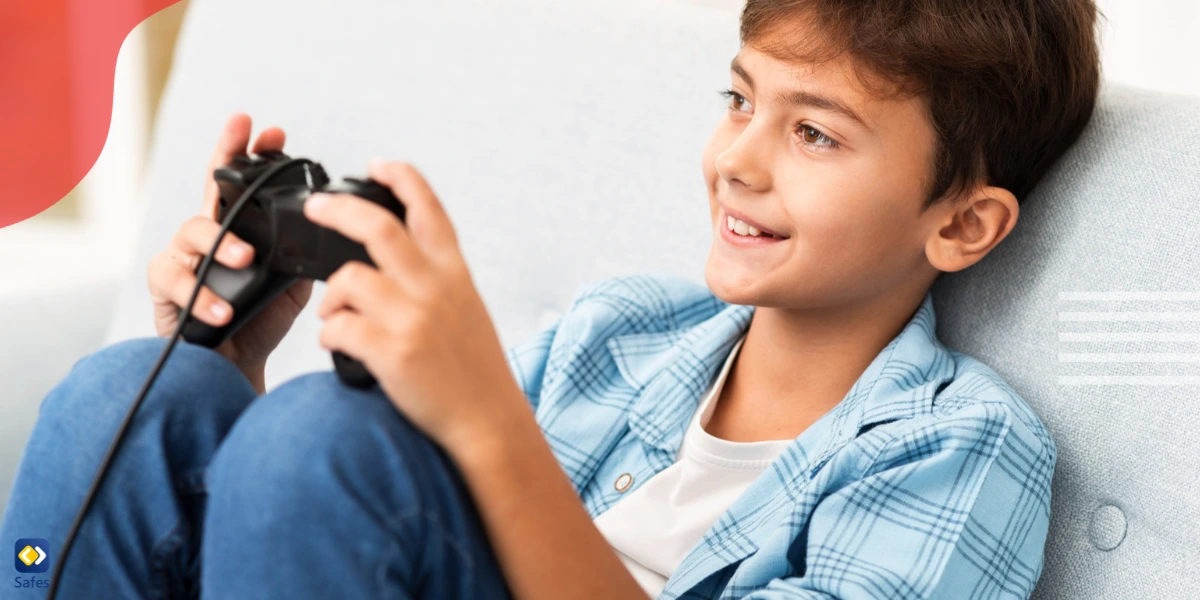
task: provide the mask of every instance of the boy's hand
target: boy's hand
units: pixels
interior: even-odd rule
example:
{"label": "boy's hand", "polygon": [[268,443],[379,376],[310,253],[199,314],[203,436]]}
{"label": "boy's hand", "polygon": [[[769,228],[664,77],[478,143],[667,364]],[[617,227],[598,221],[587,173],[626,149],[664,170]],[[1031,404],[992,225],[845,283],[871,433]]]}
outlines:
{"label": "boy's hand", "polygon": [[375,181],[390,188],[406,207],[406,225],[381,206],[348,194],[312,194],[304,206],[307,218],[363,244],[376,267],[352,260],[328,278],[326,294],[318,310],[325,323],[319,340],[324,349],[339,350],[363,362],[398,409],[414,424],[446,449],[479,443],[515,411],[528,406],[510,370],[490,316],[474,286],[447,214],[423,176],[408,163],[372,160],[368,174]]}
{"label": "boy's hand", "polygon": [[[235,113],[228,118],[205,174],[205,191],[199,212],[182,225],[165,250],[153,257],[148,266],[147,277],[153,304],[155,328],[159,336],[170,336],[178,324],[180,309],[187,304],[196,283],[195,272],[205,254],[209,252],[219,230],[218,213],[219,190],[213,176],[214,170],[227,164],[237,155],[246,154],[251,132],[251,117],[243,113]],[[246,376],[260,393],[265,392],[264,373],[267,357],[280,342],[308,300],[312,290],[312,281],[301,279],[294,284],[215,350],[230,359]],[[205,285],[197,298],[192,314],[199,320],[212,326],[222,326],[232,318],[232,307]],[[230,268],[239,269],[251,265],[255,249],[231,232],[227,232],[214,259]],[[285,131],[274,127],[262,131],[253,145],[251,152],[283,151]]]}

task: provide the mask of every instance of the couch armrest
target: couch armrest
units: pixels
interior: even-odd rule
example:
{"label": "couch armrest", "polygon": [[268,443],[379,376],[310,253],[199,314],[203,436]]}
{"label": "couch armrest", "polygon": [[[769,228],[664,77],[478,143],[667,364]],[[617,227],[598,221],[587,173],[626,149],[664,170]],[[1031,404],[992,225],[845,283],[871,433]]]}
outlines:
{"label": "couch armrest", "polygon": [[115,299],[117,280],[87,281],[76,286],[58,287],[52,291],[0,294],[0,391],[0,414],[5,415],[0,421],[0,515],[5,507],[20,454],[36,419],[41,400],[69,371],[80,358],[101,347]]}

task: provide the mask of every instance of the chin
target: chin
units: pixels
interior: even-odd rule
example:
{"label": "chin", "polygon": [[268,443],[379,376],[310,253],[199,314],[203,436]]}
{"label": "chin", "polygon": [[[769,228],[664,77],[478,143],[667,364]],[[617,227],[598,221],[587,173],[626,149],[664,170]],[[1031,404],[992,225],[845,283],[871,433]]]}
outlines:
{"label": "chin", "polygon": [[705,267],[705,279],[707,287],[720,300],[732,304],[757,306],[762,295],[763,281],[759,278],[741,268],[725,264],[716,264],[711,254]]}

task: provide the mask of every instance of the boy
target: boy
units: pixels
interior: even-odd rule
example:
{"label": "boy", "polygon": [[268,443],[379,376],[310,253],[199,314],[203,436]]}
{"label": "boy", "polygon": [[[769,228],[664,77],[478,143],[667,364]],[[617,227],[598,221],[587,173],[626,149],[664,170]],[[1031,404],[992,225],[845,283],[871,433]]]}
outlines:
{"label": "boy", "polygon": [[[91,597],[201,591],[207,596],[517,598],[1028,598],[1042,570],[1056,448],[1037,416],[990,368],[937,342],[930,286],[940,274],[973,266],[1012,232],[1022,199],[1085,127],[1100,78],[1091,1],[749,0],[742,16],[743,47],[731,64],[730,104],[702,156],[714,237],[703,286],[668,277],[631,275],[588,287],[556,325],[505,354],[464,262],[452,227],[431,188],[409,164],[373,162],[369,173],[409,206],[407,228],[371,204],[349,196],[312,196],[306,216],[364,243],[378,268],[351,263],[328,280],[321,345],[360,358],[381,382],[372,392],[350,391],[328,373],[300,377],[264,394],[262,365],[309,297],[311,285],[301,282],[216,352],[181,343],[148,397],[76,544],[63,587]],[[3,529],[5,539],[44,534],[60,540],[119,417],[160,349],[162,340],[133,340],[82,359],[44,405],[21,466]],[[193,269],[216,235],[211,181],[203,210],[149,267],[159,332],[168,333],[194,282]],[[242,114],[229,121],[212,166],[246,150],[251,124]],[[208,292],[197,301],[196,316],[218,326],[230,317],[228,306]],[[234,268],[248,265],[253,251],[227,235],[216,259]],[[284,132],[270,128],[253,150],[282,149]]]}

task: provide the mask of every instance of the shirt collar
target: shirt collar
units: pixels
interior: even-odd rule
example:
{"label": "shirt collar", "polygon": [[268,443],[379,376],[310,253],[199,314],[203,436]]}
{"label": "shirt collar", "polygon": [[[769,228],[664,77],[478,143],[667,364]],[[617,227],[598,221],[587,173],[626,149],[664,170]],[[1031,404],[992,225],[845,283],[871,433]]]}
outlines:
{"label": "shirt collar", "polygon": [[[638,391],[628,414],[630,428],[648,444],[670,453],[678,450],[688,423],[704,393],[733,347],[749,326],[755,307],[715,302],[712,316],[689,328],[617,336],[606,342],[623,378]],[[826,415],[833,418],[833,430],[824,446],[812,462],[813,466],[871,425],[930,412],[935,394],[954,377],[954,360],[936,338],[936,322],[931,290],[902,329],[875,357],[842,400]]]}

